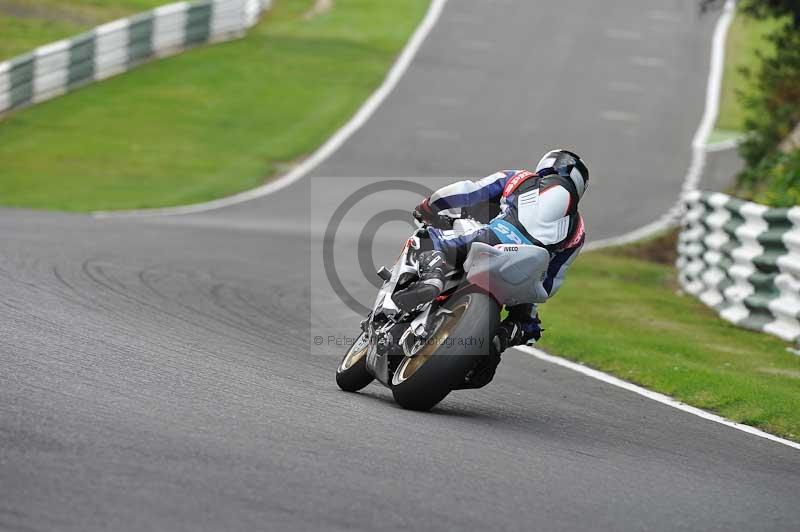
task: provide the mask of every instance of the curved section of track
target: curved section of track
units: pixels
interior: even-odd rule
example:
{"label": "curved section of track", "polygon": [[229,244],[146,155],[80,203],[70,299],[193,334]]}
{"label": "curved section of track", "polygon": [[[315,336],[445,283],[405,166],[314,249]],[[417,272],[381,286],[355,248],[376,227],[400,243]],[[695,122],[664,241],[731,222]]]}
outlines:
{"label": "curved section of track", "polygon": [[[386,390],[374,385],[357,395],[338,392],[332,374],[344,347],[310,348],[316,325],[354,333],[358,322],[338,301],[315,298],[314,267],[319,234],[313,211],[330,207],[348,192],[346,177],[472,175],[504,166],[524,166],[547,146],[567,142],[588,154],[596,178],[585,208],[594,237],[612,236],[643,224],[671,206],[688,163],[689,143],[701,110],[712,17],[699,17],[692,3],[621,1],[606,3],[500,0],[451,2],[400,85],[372,119],[309,179],[263,199],[196,216],[100,221],[87,217],[13,210],[0,210],[0,497],[0,528],[78,530],[408,529],[667,530],[792,529],[800,517],[794,491],[800,479],[800,456],[795,450],[714,424],[518,353],[508,353],[495,382],[482,391],[454,393],[430,415],[397,409]],[[367,281],[345,278],[360,298],[373,292]],[[391,257],[397,241],[376,242],[375,255]],[[358,232],[339,242],[339,252],[353,254]],[[320,199],[311,189],[329,181],[332,191]]]}

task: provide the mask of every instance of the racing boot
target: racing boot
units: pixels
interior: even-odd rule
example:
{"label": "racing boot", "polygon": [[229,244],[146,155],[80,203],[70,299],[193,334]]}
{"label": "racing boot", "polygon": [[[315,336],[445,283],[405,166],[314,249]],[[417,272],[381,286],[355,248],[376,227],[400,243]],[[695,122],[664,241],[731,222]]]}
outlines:
{"label": "racing boot", "polygon": [[398,307],[405,312],[410,313],[420,305],[430,302],[442,292],[446,277],[454,269],[447,262],[444,254],[440,251],[433,250],[420,253],[418,258],[420,279],[407,288],[394,294],[393,300]]}
{"label": "racing boot", "polygon": [[501,361],[501,353],[511,347],[524,344],[529,345],[540,339],[542,331],[541,322],[534,306],[529,304],[524,304],[509,308],[509,315],[501,324],[496,331],[489,349],[489,354],[480,358],[473,369],[468,373],[463,383],[454,389],[481,388],[490,383],[494,378],[497,368]]}
{"label": "racing boot", "polygon": [[501,361],[501,353],[498,351],[496,341],[490,347],[489,354],[479,358],[474,368],[468,372],[463,382],[453,389],[475,389],[484,387],[492,381],[495,375],[497,368]]}
{"label": "racing boot", "polygon": [[496,350],[501,353],[508,348],[520,345],[531,345],[540,339],[542,334],[541,321],[534,305],[527,305],[523,304],[509,308],[509,315],[501,324],[495,333],[493,343]]}

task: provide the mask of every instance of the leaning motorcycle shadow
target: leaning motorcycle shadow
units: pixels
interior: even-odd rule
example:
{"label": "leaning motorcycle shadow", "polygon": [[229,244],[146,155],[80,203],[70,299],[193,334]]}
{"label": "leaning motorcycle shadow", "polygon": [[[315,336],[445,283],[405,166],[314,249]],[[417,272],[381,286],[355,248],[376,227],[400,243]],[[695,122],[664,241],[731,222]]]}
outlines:
{"label": "leaning motorcycle shadow", "polygon": [[376,402],[394,411],[406,412],[417,415],[426,416],[438,416],[451,418],[497,420],[508,417],[503,411],[490,409],[484,406],[480,408],[457,402],[457,395],[438,404],[429,411],[416,411],[405,409],[395,402],[390,391],[375,383],[358,392],[353,393],[341,391],[341,393],[351,397],[355,400],[368,400]]}
{"label": "leaning motorcycle shadow", "polygon": [[604,424],[585,415],[576,414],[566,415],[556,415],[552,412],[528,408],[506,401],[499,400],[493,393],[490,400],[482,401],[463,400],[456,395],[445,400],[429,411],[416,411],[404,409],[393,401],[391,392],[376,384],[355,393],[341,391],[353,401],[361,402],[360,406],[369,411],[377,418],[394,419],[390,424],[402,427],[409,421],[422,426],[436,427],[437,433],[444,431],[475,431],[492,434],[494,438],[506,437],[520,442],[549,442],[566,454],[597,455],[592,449],[596,444],[587,445],[587,426],[595,443],[611,444],[609,437],[598,437],[604,432]]}

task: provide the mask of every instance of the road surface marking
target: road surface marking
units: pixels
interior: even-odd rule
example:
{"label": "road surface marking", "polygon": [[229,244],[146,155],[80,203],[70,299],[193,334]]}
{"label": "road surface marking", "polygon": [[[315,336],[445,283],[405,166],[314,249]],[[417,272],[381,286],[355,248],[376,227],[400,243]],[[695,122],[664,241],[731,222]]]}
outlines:
{"label": "road surface marking", "polygon": [[182,215],[208,211],[227,207],[260,198],[282,189],[304,177],[333,154],[357,131],[368,121],[401,80],[424,41],[436,24],[448,0],[433,0],[425,17],[388,73],[383,83],[367,100],[353,117],[323,145],[308,158],[284,176],[256,188],[227,197],[201,203],[175,207],[121,211],[102,211],[93,213],[94,218],[107,218]]}
{"label": "road surface marking", "polygon": [[612,110],[605,110],[607,111],[602,111],[601,115],[605,120],[632,123],[639,123],[639,114],[624,111]]}
{"label": "road surface marking", "polygon": [[[705,109],[700,123],[692,141],[692,160],[684,181],[683,192],[696,189],[706,160],[706,144],[717,118],[722,74],[724,63],[724,51],[726,34],[734,15],[735,0],[726,0],[723,12],[716,25],[712,43],[712,54],[707,87]],[[614,386],[628,390],[655,401],[702,418],[766,439],[800,450],[800,444],[762,431],[753,427],[733,422],[722,417],[682,403],[666,395],[651,391],[608,374],[544,352],[536,348],[523,346],[516,348],[541,360],[564,367]],[[650,236],[671,226],[675,220],[676,207],[680,205],[680,199],[674,208],[659,219],[624,235],[588,243],[584,249],[589,250],[626,244]]]}
{"label": "road surface marking", "polygon": [[605,36],[612,39],[629,40],[640,40],[642,37],[641,32],[633,30],[621,29],[605,29],[604,32]]}
{"label": "road surface marking", "polygon": [[663,67],[667,64],[662,58],[650,56],[632,56],[630,59],[631,62],[636,65],[651,68],[658,68]]}
{"label": "road surface marking", "polygon": [[681,191],[673,207],[655,221],[623,235],[591,242],[585,246],[586,250],[622,245],[657,234],[676,224],[680,213],[681,199],[685,193],[696,189],[706,162],[706,144],[717,118],[719,107],[720,90],[724,63],[725,43],[727,32],[735,13],[735,0],[727,0],[715,28],[712,40],[711,60],[706,91],[705,106],[703,115],[691,143],[692,152],[690,165],[685,176]]}
{"label": "road surface marking", "polygon": [[[439,18],[447,0],[433,0],[426,16],[405,48],[380,88],[372,95],[351,120],[308,159],[288,174],[277,180],[257,188],[232,196],[204,203],[173,208],[132,211],[93,213],[96,218],[115,217],[177,215],[214,210],[265,196],[283,188],[303,177],[334,153],[343,143],[365,123],[392,91],[408,68],[413,58]],[[712,55],[707,88],[705,111],[692,142],[692,159],[683,186],[684,191],[695,189],[705,163],[706,142],[717,117],[724,56],[725,37],[734,15],[735,0],[726,0],[723,12],[716,25],[712,43]],[[686,405],[657,392],[653,392],[604,373],[530,347],[517,347],[519,349],[544,361],[558,365],[705,419],[798,449],[800,444],[769,434],[749,426],[736,423],[697,408]],[[624,235],[590,243],[585,249],[595,249],[623,244],[649,236],[665,229],[675,221],[674,208],[654,222]]]}
{"label": "road surface marking", "polygon": [[694,415],[759,437],[783,444],[796,449],[800,449],[800,444],[762,431],[751,426],[736,423],[719,416],[685,404],[670,397],[641,387],[600,371],[588,367],[565,359],[548,354],[534,347],[522,346],[515,348],[541,360],[567,368],[592,378],[635,393],[652,400]]}
{"label": "road surface marking", "polygon": [[462,137],[459,132],[455,131],[435,130],[431,129],[428,130],[422,129],[417,131],[416,136],[421,139],[438,140],[458,140]]}
{"label": "road surface marking", "polygon": [[657,10],[653,10],[648,12],[648,16],[651,20],[666,21],[678,21],[679,19],[674,13],[667,11]]}
{"label": "road surface marking", "polygon": [[622,92],[643,92],[644,88],[640,85],[635,83],[620,81],[613,81],[608,84],[608,87],[610,90]]}

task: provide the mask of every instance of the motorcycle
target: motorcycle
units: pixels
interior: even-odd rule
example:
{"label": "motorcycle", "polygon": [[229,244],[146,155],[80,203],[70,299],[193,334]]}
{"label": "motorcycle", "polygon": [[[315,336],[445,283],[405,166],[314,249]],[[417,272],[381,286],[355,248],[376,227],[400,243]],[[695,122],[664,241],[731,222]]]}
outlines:
{"label": "motorcycle", "polygon": [[[538,246],[518,244],[500,244],[493,246],[478,242],[472,244],[462,268],[450,274],[440,295],[430,302],[419,306],[410,313],[400,310],[392,299],[393,295],[419,279],[418,254],[428,229],[423,223],[407,240],[392,269],[383,267],[376,272],[384,282],[377,295],[371,312],[361,324],[361,333],[345,355],[337,369],[336,382],[343,391],[356,392],[376,379],[391,390],[395,401],[406,409],[428,411],[454,390],[475,387],[469,385],[469,377],[487,361],[496,347],[492,343],[503,306],[527,303],[542,303],[548,298],[543,284],[550,258],[548,251]],[[479,223],[467,216],[452,218],[452,230],[444,231],[455,236],[471,230]]]}

